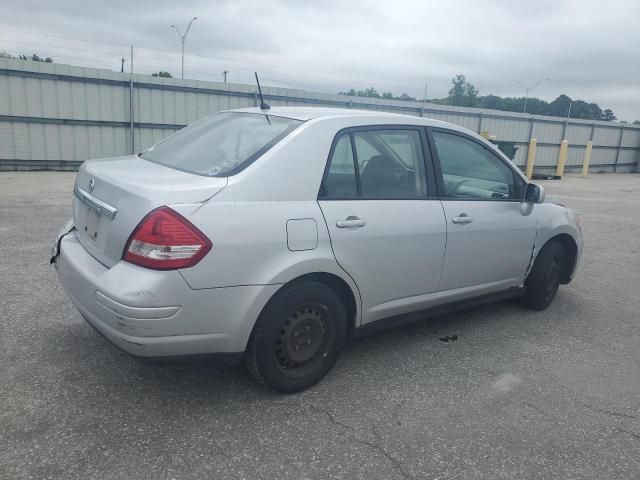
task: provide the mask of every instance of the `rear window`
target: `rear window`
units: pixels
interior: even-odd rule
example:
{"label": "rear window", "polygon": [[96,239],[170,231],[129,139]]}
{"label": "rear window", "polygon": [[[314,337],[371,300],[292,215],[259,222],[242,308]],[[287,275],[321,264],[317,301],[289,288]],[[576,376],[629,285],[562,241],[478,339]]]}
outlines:
{"label": "rear window", "polygon": [[201,119],[170,136],[161,142],[141,153],[141,157],[147,160],[190,173],[211,176],[228,176],[237,173],[259,157],[303,122],[298,120],[261,114],[241,113],[219,113]]}

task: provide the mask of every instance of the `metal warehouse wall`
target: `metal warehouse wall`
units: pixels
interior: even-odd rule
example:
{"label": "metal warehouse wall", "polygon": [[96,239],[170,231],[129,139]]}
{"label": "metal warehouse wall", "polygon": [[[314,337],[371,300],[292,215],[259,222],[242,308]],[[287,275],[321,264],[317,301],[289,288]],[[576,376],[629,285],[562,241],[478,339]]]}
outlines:
{"label": "metal warehouse wall", "polygon": [[[75,169],[85,159],[120,155],[144,149],[185,125],[207,114],[226,109],[258,105],[255,86],[190,80],[168,79],[96,69],[0,58],[0,169]],[[316,93],[289,89],[264,87],[263,92],[270,105],[329,106],[377,110],[429,117],[458,124],[476,132],[488,131],[500,140],[513,141],[520,147],[515,159],[517,165],[524,167],[529,139],[537,138],[536,170],[548,172],[555,168],[559,153],[559,144],[564,137],[570,142],[566,170],[577,170],[581,167],[586,141],[593,140],[591,171],[636,171],[640,157],[640,126],[606,122],[599,122],[477,109]]]}

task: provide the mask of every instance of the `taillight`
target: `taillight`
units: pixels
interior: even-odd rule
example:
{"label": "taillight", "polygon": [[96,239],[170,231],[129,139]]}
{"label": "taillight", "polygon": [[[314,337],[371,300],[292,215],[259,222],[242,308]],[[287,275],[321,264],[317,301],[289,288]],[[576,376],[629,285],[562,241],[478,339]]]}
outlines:
{"label": "taillight", "polygon": [[123,260],[147,268],[159,270],[166,270],[186,268],[196,265],[212,248],[212,244],[206,236],[184,217],[168,207],[160,207],[147,215],[136,228],[131,235],[124,249]]}

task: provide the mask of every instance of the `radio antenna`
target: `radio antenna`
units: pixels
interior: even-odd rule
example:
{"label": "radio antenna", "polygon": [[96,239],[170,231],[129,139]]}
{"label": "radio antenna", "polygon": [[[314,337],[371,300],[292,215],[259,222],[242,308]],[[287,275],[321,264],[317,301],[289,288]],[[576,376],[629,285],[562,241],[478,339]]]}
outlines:
{"label": "radio antenna", "polygon": [[264,102],[263,94],[262,93],[261,88],[258,77],[257,72],[254,72],[258,88],[258,90],[260,98],[260,109],[263,110],[269,110],[270,106]]}

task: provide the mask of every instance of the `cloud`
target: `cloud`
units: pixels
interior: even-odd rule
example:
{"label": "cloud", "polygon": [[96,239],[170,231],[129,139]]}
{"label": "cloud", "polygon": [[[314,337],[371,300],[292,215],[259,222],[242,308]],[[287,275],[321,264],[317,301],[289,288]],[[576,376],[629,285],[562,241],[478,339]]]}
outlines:
{"label": "cloud", "polygon": [[[50,2],[5,0],[0,25],[0,49],[50,55],[60,61],[116,69],[131,43],[136,46],[136,71],[179,70],[179,40],[169,25],[176,23],[183,28],[191,17],[198,16],[187,41],[186,76],[219,80],[221,71],[228,68],[230,81],[249,82],[254,68],[261,72],[265,83],[332,92],[372,86],[398,94],[404,92],[420,97],[428,79],[430,96],[445,97],[453,75],[461,72],[485,94],[523,95],[513,79],[531,85],[541,78],[550,77],[531,93],[549,101],[562,93],[613,109],[619,117],[631,121],[640,118],[640,96],[638,92],[640,3],[633,0],[604,3],[596,0],[568,1],[537,0],[533,2],[459,0],[455,2],[415,1],[316,0],[310,3],[290,0],[140,1],[112,0],[108,2],[69,0]],[[97,42],[91,43],[58,38],[68,37]],[[32,32],[28,36],[14,31]]]}

